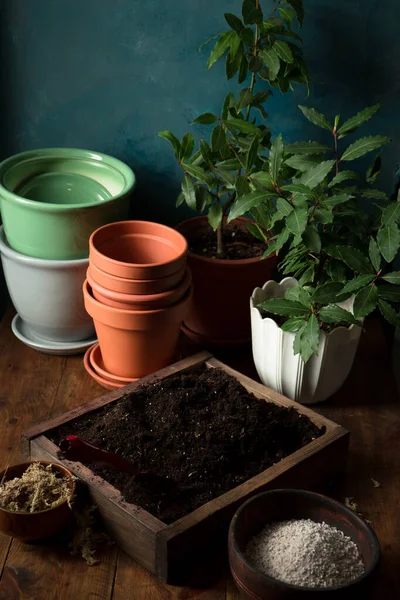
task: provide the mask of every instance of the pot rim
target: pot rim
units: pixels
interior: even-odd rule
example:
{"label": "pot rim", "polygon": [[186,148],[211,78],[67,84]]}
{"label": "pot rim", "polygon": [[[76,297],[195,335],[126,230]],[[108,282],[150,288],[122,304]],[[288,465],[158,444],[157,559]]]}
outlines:
{"label": "pot rim", "polygon": [[[187,254],[188,246],[186,238],[178,231],[166,225],[152,221],[138,220],[125,220],[106,224],[94,231],[89,238],[89,253],[99,258],[109,264],[116,267],[131,269],[154,269],[169,265],[179,261]],[[126,226],[130,224],[135,224],[139,225],[143,224],[156,226],[163,231],[167,230],[173,232],[179,242],[183,243],[183,249],[171,260],[154,263],[135,263],[116,260],[102,253],[95,245],[95,237],[107,229],[117,228],[124,224]],[[161,234],[159,237],[169,243],[168,238],[163,238]],[[174,273],[181,268],[181,264],[180,268],[172,272]],[[176,247],[174,243],[169,244]],[[114,273],[111,274],[117,277]]]}
{"label": "pot rim", "polygon": [[[276,253],[274,252],[263,258],[259,257],[256,257],[244,259],[225,259],[205,257],[192,252],[188,248],[188,256],[190,256],[191,260],[197,260],[200,262],[206,263],[219,264],[233,268],[237,265],[242,265],[251,264],[260,261],[270,260],[276,258]],[[194,217],[185,220],[176,225],[174,228],[182,234],[180,227],[184,227],[188,223],[193,223],[207,220],[207,216],[200,216]],[[245,217],[239,217],[231,222],[240,221],[252,223],[253,221]]]}
{"label": "pot rim", "polygon": [[[327,592],[332,592],[351,588],[365,579],[374,571],[380,559],[381,552],[379,540],[375,532],[369,524],[361,517],[342,503],[334,499],[327,496],[306,490],[291,488],[293,489],[276,489],[261,493],[254,496],[243,503],[236,512],[231,521],[229,529],[228,545],[246,566],[248,570],[260,577],[269,585],[278,583],[288,589],[301,592],[312,592],[316,593]],[[292,495],[294,500],[300,494],[314,500],[318,501],[322,500],[334,506],[346,515],[350,516],[356,521],[358,526],[366,528],[373,542],[375,551],[373,559],[369,568],[364,570],[362,574],[348,583],[327,588],[325,587],[312,587],[300,586],[280,580],[264,573],[251,564],[239,548],[236,538],[236,524],[241,515],[246,507],[262,496],[272,496],[274,495],[278,497],[283,494]]]}
{"label": "pot rim", "polygon": [[[278,325],[276,321],[273,317],[267,316],[263,317],[259,308],[255,303],[255,295],[257,290],[265,290],[267,285],[271,281],[279,285],[287,281],[292,280],[298,282],[295,278],[289,276],[284,278],[280,282],[276,282],[275,280],[269,280],[261,287],[256,287],[253,291],[250,300],[251,313],[254,314],[256,313],[261,323],[265,322],[269,322],[274,324],[277,329],[281,330],[283,334],[287,334],[294,335],[294,333],[282,330],[281,326]],[[348,331],[352,331],[355,327],[359,327],[361,329],[364,319],[361,319],[361,325],[359,326],[351,323],[348,327],[341,325],[334,328],[328,333],[322,330],[320,331],[320,335],[327,337],[329,337],[336,332],[342,330]]]}
{"label": "pot rim", "polygon": [[184,277],[180,283],[176,287],[166,291],[152,294],[132,294],[114,291],[104,287],[97,283],[93,278],[90,271],[90,267],[88,267],[86,277],[92,290],[95,286],[98,292],[110,300],[118,302],[123,302],[141,305],[146,305],[155,303],[163,300],[167,300],[177,294],[178,296],[181,292],[182,288],[184,288],[183,296],[186,291],[190,286],[192,281],[190,271],[186,266]]}
{"label": "pot rim", "polygon": [[95,264],[90,262],[89,267],[91,271],[100,271],[103,276],[109,278],[117,283],[128,284],[134,284],[143,285],[150,284],[156,281],[160,281],[165,280],[174,276],[178,271],[182,271],[184,277],[184,273],[187,267],[183,266],[174,273],[167,275],[163,277],[152,279],[132,279],[128,277],[121,277],[104,271]]}
{"label": "pot rim", "polygon": [[[124,309],[108,306],[96,300],[92,294],[92,290],[86,278],[83,285],[84,297],[88,299],[97,309],[101,306],[101,310],[110,315],[114,315],[117,313],[121,316],[129,317],[138,316],[151,316],[163,313],[172,310],[180,305],[184,305],[188,300],[192,293],[190,288],[179,301],[163,308],[153,309],[149,310],[133,309],[132,310]],[[95,320],[100,320],[96,317],[91,317]]]}
{"label": "pot rim", "polygon": [[69,259],[65,260],[55,259],[49,259],[37,258],[20,253],[9,246],[5,233],[4,225],[0,225],[0,253],[11,260],[15,262],[39,268],[58,269],[67,269],[79,267],[83,267],[89,264],[89,258]]}
{"label": "pot rim", "polygon": [[[46,148],[26,151],[11,156],[0,163],[0,192],[3,198],[12,202],[40,212],[63,213],[82,208],[94,208],[98,206],[105,206],[125,196],[136,186],[136,178],[132,169],[122,161],[106,154],[90,150],[75,148],[64,148],[56,147],[54,148]],[[22,197],[8,189],[3,182],[8,170],[25,162],[39,162],[50,158],[69,160],[79,160],[83,162],[88,162],[96,164],[103,164],[109,169],[119,173],[124,180],[124,187],[119,194],[113,195],[110,199],[89,205],[84,203],[68,204],[42,203]]]}
{"label": "pot rim", "polygon": [[[71,500],[76,493],[76,484],[75,477],[71,471],[66,467],[55,462],[41,460],[39,459],[16,464],[14,465],[10,465],[5,469],[0,472],[0,482],[2,480],[4,473],[7,475],[8,469],[19,467],[26,467],[26,470],[31,464],[39,463],[46,466],[51,465],[63,471],[66,479],[70,477],[72,489]],[[0,511],[10,515],[15,515],[28,517],[31,516],[40,515],[51,512],[66,504],[69,500],[65,499],[55,506],[47,509],[30,513],[22,511],[10,511],[0,506]],[[8,481],[5,477],[4,482]]]}

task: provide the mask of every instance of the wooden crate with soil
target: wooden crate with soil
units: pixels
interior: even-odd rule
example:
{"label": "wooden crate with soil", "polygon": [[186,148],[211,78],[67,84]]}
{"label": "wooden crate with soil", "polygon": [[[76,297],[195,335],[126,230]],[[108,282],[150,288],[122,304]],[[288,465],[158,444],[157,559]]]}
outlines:
{"label": "wooden crate with soil", "polygon": [[[203,554],[207,555],[219,540],[225,539],[229,521],[235,510],[245,499],[263,490],[280,487],[310,487],[332,476],[343,467],[348,444],[349,433],[340,426],[231,369],[204,352],[183,360],[124,388],[111,392],[92,402],[67,412],[28,431],[23,437],[24,453],[32,459],[50,460],[63,464],[87,484],[93,501],[98,507],[108,531],[122,549],[163,580],[172,583],[185,583],[183,578]],[[103,467],[65,460],[59,453],[59,441],[72,434],[121,455],[142,471],[150,471],[155,477],[143,479]]]}

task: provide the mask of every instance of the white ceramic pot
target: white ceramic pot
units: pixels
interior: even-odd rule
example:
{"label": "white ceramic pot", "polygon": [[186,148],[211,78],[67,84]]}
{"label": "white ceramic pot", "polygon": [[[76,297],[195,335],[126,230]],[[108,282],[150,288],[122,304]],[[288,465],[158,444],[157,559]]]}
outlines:
{"label": "white ceramic pot", "polygon": [[67,260],[46,260],[29,257],[19,253],[10,248],[6,240],[3,225],[0,229],[0,248],[2,264],[9,293],[15,308],[26,325],[32,333],[44,340],[60,342],[74,342],[86,339],[94,335],[93,321],[85,310],[82,291],[82,287],[88,266],[89,259]]}
{"label": "white ceramic pot", "polygon": [[[284,332],[272,318],[264,317],[256,306],[263,301],[273,298],[283,298],[287,289],[299,285],[296,279],[289,277],[279,282],[269,281],[261,288],[255,288],[250,301],[253,357],[259,377],[265,385],[295,401],[305,404],[312,404],[320,402],[333,395],[343,384],[351,369],[361,333],[361,327],[353,325],[349,327],[338,327],[328,334],[321,332],[318,356],[313,355],[305,365],[299,354],[294,355],[293,351],[294,333]],[[339,305],[348,310],[352,310],[353,297]]]}

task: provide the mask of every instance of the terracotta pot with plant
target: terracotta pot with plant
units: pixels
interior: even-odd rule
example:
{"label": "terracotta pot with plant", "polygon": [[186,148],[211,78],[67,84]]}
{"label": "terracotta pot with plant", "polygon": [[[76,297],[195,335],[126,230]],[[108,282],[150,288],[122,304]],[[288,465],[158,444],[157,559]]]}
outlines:
{"label": "terracotta pot with plant", "polygon": [[[345,380],[352,366],[364,318],[376,309],[394,326],[400,326],[400,271],[391,270],[390,265],[397,255],[400,244],[400,202],[389,200],[384,192],[373,187],[380,170],[380,154],[373,160],[362,183],[358,173],[349,169],[355,159],[380,148],[391,140],[381,135],[363,137],[343,147],[342,139],[356,130],[373,116],[380,106],[374,105],[363,110],[340,125],[339,114],[331,121],[313,108],[300,107],[304,115],[314,124],[331,133],[331,146],[316,142],[306,142],[284,145],[280,135],[272,144],[270,156],[270,182],[266,187],[266,195],[261,205],[257,204],[260,214],[266,211],[270,217],[269,192],[274,194],[276,204],[268,230],[273,241],[269,249],[282,254],[279,268],[286,277],[279,283],[270,280],[261,288],[255,289],[251,299],[253,355],[260,378],[268,386],[302,403],[312,403],[324,400],[337,391]],[[249,203],[236,211],[240,215],[253,208]]]}
{"label": "terracotta pot with plant", "polygon": [[[267,118],[264,105],[274,88],[285,94],[296,83],[308,84],[308,75],[299,43],[301,39],[292,28],[294,19],[301,26],[304,14],[301,0],[275,1],[267,17],[259,0],[243,0],[241,18],[229,13],[224,14],[229,30],[220,34],[208,60],[208,69],[224,55],[226,60],[226,75],[229,80],[237,75],[238,83],[244,85],[236,98],[232,91],[226,95],[220,116],[207,112],[194,119],[194,124],[213,126],[209,142],[201,139],[195,152],[195,137],[189,132],[180,141],[169,131],[163,131],[158,134],[170,142],[183,172],[182,190],[177,199],[177,207],[185,202],[190,208],[204,215],[179,224],[178,229],[189,241],[188,263],[193,275],[194,296],[191,310],[185,321],[185,332],[201,343],[230,343],[250,339],[250,321],[248,311],[248,297],[255,286],[260,285],[270,276],[276,266],[276,255],[269,250],[266,233],[270,223],[269,218],[258,212],[256,198],[265,196],[265,180],[268,174],[263,170],[270,145],[271,130],[263,123]],[[252,203],[252,215],[257,221],[237,219],[237,207]],[[255,111],[260,112],[261,120],[256,120]],[[227,223],[228,214],[233,223]]]}

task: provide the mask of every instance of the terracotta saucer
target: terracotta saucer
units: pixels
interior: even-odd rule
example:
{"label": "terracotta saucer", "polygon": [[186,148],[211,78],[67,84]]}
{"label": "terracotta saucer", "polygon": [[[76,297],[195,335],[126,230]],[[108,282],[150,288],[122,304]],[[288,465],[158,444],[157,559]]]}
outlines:
{"label": "terracotta saucer", "polygon": [[137,381],[138,378],[128,378],[115,375],[107,371],[104,365],[101,353],[100,345],[98,343],[91,347],[91,351],[89,354],[89,360],[91,368],[96,372],[96,374],[105,380],[107,380],[116,384],[126,385],[133,382],[133,381]]}
{"label": "terracotta saucer", "polygon": [[104,388],[108,390],[114,390],[119,389],[125,386],[129,383],[137,379],[133,379],[128,382],[118,382],[108,378],[103,377],[97,373],[92,366],[90,359],[90,356],[93,350],[98,344],[96,344],[87,350],[84,356],[83,363],[86,370],[89,375],[100,385]]}

